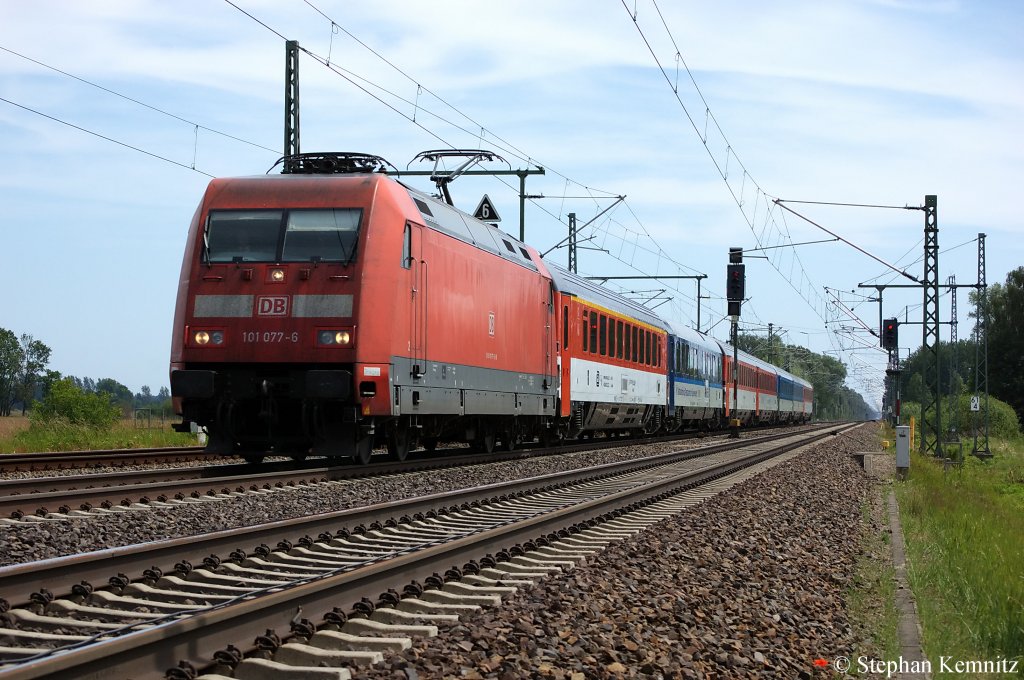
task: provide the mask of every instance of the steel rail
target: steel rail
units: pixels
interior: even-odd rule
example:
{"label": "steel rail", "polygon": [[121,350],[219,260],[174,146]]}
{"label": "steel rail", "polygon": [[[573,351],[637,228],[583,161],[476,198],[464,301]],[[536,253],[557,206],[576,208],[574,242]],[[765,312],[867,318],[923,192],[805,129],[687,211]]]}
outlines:
{"label": "steel rail", "polygon": [[[184,619],[172,620],[109,641],[72,650],[67,650],[33,663],[0,670],[0,678],[79,677],[156,677],[181,659],[200,660],[204,663],[218,650],[242,640],[250,640],[274,625],[285,628],[298,612],[310,619],[335,607],[349,609],[368,593],[382,592],[401,583],[422,579],[453,564],[460,564],[510,546],[631,507],[710,481],[837,432],[841,427],[832,426],[811,435],[791,435],[782,443],[715,467],[674,474],[640,488],[632,488],[451,541],[395,557],[379,563],[320,578],[252,599],[206,610]],[[667,463],[671,453],[656,457]],[[737,442],[729,442],[720,448],[736,447]],[[756,445],[748,440],[739,444],[745,447]],[[765,445],[765,438],[760,438],[758,444]]]}
{"label": "steel rail", "polygon": [[697,438],[700,432],[638,439],[601,439],[547,448],[526,448],[510,452],[476,453],[441,457],[426,453],[414,454],[402,462],[380,460],[361,466],[318,459],[302,461],[275,461],[258,464],[239,463],[204,466],[163,468],[91,474],[0,480],[0,517],[44,516],[53,512],[64,513],[98,507],[128,506],[132,504],[234,492],[264,488],[299,485],[364,477],[513,460],[552,453],[567,453],[623,446],[687,440]]}
{"label": "steel rail", "polygon": [[202,447],[176,447],[100,450],[57,452],[39,452],[0,454],[0,470],[9,471],[19,471],[76,468],[84,465],[121,465],[190,460],[205,456]]}

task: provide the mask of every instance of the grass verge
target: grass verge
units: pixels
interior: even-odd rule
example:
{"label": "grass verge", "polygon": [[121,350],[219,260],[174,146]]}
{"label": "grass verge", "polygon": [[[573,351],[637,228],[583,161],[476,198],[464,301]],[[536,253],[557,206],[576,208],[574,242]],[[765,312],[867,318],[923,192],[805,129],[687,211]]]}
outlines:
{"label": "grass verge", "polygon": [[173,432],[169,424],[158,427],[139,427],[132,421],[120,421],[107,430],[55,420],[44,424],[33,424],[5,436],[0,435],[0,453],[16,453],[85,450],[193,446],[197,444],[196,435]]}
{"label": "grass verge", "polygon": [[926,657],[932,661],[935,677],[955,677],[941,672],[939,658],[945,656],[960,660],[1020,659],[1024,667],[1024,442],[992,440],[993,461],[985,462],[969,457],[961,468],[943,469],[942,465],[916,453],[912,458],[910,480],[896,486],[908,555],[908,577],[917,600]]}
{"label": "grass verge", "polygon": [[862,520],[865,530],[860,543],[861,552],[856,565],[853,581],[847,591],[846,601],[852,625],[861,644],[855,651],[854,659],[863,656],[873,659],[894,660],[899,654],[898,624],[899,614],[895,606],[895,571],[893,566],[891,537],[886,506],[886,499],[890,488],[890,484],[875,484],[862,506]]}

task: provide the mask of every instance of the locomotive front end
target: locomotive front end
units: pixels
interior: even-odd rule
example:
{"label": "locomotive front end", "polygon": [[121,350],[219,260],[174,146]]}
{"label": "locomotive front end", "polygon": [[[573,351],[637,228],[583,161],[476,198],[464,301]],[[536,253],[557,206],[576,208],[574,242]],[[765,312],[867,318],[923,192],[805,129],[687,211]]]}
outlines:
{"label": "locomotive front end", "polygon": [[375,182],[367,179],[295,176],[213,180],[193,223],[183,264],[175,321],[170,374],[172,396],[183,420],[178,429],[189,429],[192,423],[207,429],[209,452],[235,453],[255,462],[270,452],[300,458],[312,450],[331,455],[369,456],[371,438],[360,418],[360,404],[353,380],[360,337],[356,324],[361,266],[361,246],[373,203]]}

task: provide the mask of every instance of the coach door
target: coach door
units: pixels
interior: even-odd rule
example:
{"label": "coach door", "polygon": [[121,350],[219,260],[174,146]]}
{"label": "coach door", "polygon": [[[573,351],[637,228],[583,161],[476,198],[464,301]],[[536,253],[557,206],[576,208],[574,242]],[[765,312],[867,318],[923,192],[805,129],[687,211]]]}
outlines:
{"label": "coach door", "polygon": [[547,401],[548,408],[554,407],[557,392],[557,382],[555,378],[555,358],[553,337],[556,333],[555,323],[556,319],[555,311],[556,297],[554,285],[548,284],[548,300],[546,308],[545,330],[543,335],[544,379],[544,388],[550,397]]}
{"label": "coach door", "polygon": [[407,221],[405,229],[403,265],[410,270],[411,303],[410,308],[410,342],[411,374],[414,381],[419,380],[426,372],[427,331],[427,300],[428,294],[427,275],[428,271],[427,264],[423,256],[423,227]]}

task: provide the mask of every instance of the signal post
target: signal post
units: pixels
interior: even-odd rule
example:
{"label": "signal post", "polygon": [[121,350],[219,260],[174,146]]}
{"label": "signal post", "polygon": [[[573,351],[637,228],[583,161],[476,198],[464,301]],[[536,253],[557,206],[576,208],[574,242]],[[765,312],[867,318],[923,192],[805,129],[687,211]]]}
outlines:
{"label": "signal post", "polygon": [[885,374],[891,378],[889,393],[890,404],[892,408],[892,426],[900,426],[900,412],[901,408],[899,355],[898,340],[898,332],[899,322],[897,318],[889,318],[882,322],[880,337],[882,348],[888,350],[888,366]]}
{"label": "signal post", "polygon": [[726,288],[728,305],[728,314],[731,320],[731,340],[733,348],[732,376],[733,384],[733,392],[732,409],[730,420],[731,438],[739,438],[740,420],[737,415],[738,407],[738,323],[745,290],[745,266],[742,262],[743,250],[739,247],[731,247],[729,251],[729,263],[727,267],[727,284]]}

